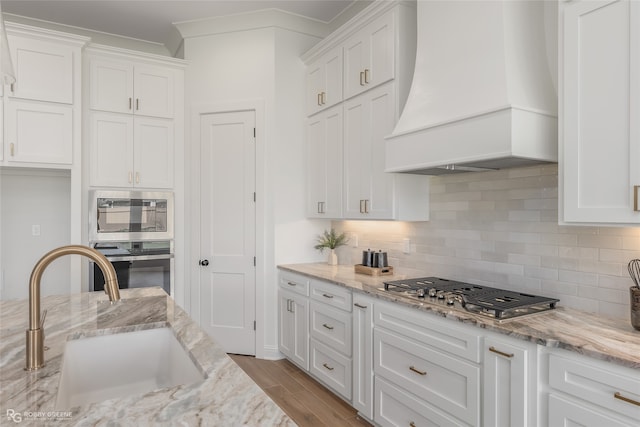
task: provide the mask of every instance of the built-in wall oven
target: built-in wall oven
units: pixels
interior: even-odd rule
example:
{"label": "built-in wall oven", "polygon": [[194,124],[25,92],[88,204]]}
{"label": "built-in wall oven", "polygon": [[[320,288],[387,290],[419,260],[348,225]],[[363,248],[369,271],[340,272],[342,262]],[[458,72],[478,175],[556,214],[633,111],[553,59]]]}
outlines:
{"label": "built-in wall oven", "polygon": [[[102,253],[113,265],[118,277],[120,289],[156,286],[160,286],[169,294],[173,295],[174,281],[173,204],[173,192],[110,191],[96,190],[91,192],[89,229],[90,245]],[[104,290],[104,276],[96,264],[90,266],[89,290],[94,291]]]}

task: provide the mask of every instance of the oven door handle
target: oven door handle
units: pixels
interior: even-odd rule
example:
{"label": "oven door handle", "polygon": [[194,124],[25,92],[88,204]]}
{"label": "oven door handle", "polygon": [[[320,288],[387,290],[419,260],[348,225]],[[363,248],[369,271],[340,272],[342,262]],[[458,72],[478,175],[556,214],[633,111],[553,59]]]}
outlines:
{"label": "oven door handle", "polygon": [[154,260],[158,260],[169,259],[174,258],[174,254],[159,254],[157,255],[142,255],[138,256],[134,255],[120,256],[106,256],[107,259],[112,262],[121,261],[139,261]]}

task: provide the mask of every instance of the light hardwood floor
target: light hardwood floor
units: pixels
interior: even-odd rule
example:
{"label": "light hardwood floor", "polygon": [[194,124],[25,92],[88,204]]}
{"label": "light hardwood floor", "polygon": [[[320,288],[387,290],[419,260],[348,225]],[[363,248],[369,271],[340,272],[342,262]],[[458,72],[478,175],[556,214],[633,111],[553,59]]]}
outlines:
{"label": "light hardwood floor", "polygon": [[358,416],[356,410],[286,359],[274,361],[262,360],[251,356],[229,355],[283,410],[293,421],[301,427],[330,426],[370,426],[370,424]]}

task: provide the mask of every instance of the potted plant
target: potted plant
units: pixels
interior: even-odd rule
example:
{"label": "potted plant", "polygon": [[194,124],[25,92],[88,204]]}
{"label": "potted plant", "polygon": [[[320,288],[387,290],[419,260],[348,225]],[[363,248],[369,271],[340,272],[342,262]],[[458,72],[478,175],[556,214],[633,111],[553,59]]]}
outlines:
{"label": "potted plant", "polygon": [[325,230],[323,234],[319,235],[317,239],[317,244],[313,247],[321,252],[323,252],[325,248],[331,249],[328,258],[328,265],[338,265],[337,256],[335,253],[335,249],[340,246],[348,244],[348,239],[345,233],[337,234],[335,230],[331,229],[330,231]]}

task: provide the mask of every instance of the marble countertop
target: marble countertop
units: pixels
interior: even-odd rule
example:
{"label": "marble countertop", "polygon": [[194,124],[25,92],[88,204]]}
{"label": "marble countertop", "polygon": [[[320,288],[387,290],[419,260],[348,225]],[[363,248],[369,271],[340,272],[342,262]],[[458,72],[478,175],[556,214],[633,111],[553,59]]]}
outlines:
{"label": "marble countertop", "polygon": [[[160,288],[121,289],[121,301],[111,305],[103,292],[81,293],[68,296],[51,296],[42,298],[41,308],[48,310],[45,325],[45,366],[37,371],[25,372],[25,331],[28,327],[28,300],[0,302],[0,418],[2,425],[10,425],[7,415],[17,414],[21,419],[20,425],[77,425],[81,426],[120,425],[158,425],[175,426],[210,425],[295,426],[293,422],[197,324]],[[110,400],[73,408],[56,408],[56,397],[60,376],[65,342],[71,339],[154,328],[170,327],[206,378],[200,382],[163,389],[129,397]]]}
{"label": "marble countertop", "polygon": [[408,307],[432,313],[449,319],[536,343],[547,347],[560,348],[627,367],[640,369],[640,332],[633,329],[629,322],[605,318],[577,310],[564,307],[560,303],[556,309],[523,317],[500,321],[439,305],[422,302],[380,289],[385,281],[408,278],[400,273],[389,276],[371,276],[355,273],[353,266],[342,265],[332,266],[322,263],[279,265],[280,269],[333,283],[386,300],[402,304]]}

